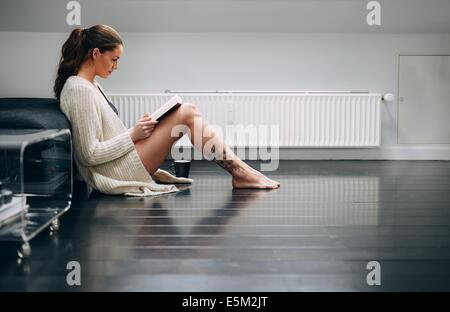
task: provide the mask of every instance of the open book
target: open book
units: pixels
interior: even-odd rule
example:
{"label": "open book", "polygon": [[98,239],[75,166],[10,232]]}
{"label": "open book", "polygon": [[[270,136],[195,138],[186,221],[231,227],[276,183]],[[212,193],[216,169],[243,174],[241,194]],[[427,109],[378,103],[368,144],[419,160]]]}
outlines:
{"label": "open book", "polygon": [[154,112],[150,116],[156,120],[160,120],[167,115],[167,114],[183,104],[182,99],[177,95],[175,96],[174,96],[162,106]]}

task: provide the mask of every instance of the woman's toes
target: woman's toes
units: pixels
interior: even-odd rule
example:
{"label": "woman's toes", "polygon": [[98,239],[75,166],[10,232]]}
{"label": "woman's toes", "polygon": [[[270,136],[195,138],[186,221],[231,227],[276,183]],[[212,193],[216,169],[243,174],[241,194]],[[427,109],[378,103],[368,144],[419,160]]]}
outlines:
{"label": "woman's toes", "polygon": [[281,183],[277,181],[273,180],[271,181],[277,185],[277,187],[280,187],[281,185]]}
{"label": "woman's toes", "polygon": [[271,179],[267,177],[265,177],[267,181],[269,181],[271,184],[276,186],[277,187],[281,186],[280,185],[280,183]]}

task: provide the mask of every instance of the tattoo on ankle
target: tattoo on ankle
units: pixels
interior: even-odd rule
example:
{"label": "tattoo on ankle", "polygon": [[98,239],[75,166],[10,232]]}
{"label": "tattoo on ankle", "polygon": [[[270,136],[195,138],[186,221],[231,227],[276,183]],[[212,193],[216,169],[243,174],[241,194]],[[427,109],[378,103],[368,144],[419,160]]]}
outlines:
{"label": "tattoo on ankle", "polygon": [[232,173],[233,169],[232,162],[228,160],[214,160],[216,163],[230,173]]}
{"label": "tattoo on ankle", "polygon": [[238,172],[240,172],[244,170],[243,168],[231,159],[226,159],[226,151],[225,149],[223,150],[222,159],[214,159],[214,160],[217,164],[223,168],[231,174]]}

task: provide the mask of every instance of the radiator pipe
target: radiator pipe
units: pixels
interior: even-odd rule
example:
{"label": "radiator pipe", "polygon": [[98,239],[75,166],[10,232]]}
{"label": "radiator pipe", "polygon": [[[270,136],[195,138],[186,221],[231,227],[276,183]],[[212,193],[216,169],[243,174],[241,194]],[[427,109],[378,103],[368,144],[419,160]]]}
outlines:
{"label": "radiator pipe", "polygon": [[[166,89],[163,93],[169,94],[174,93],[179,94],[177,93],[192,94],[246,94],[250,93],[261,94],[317,94],[367,94],[371,92],[365,91],[256,91],[252,90],[246,91],[235,91],[231,90],[227,91],[223,90],[196,90],[192,91],[178,90],[174,90]],[[381,96],[381,100],[384,102],[392,102],[394,99],[394,94],[387,93]]]}
{"label": "radiator pipe", "polygon": [[166,89],[163,93],[187,93],[185,94],[194,93],[220,94],[235,94],[252,93],[263,94],[267,93],[274,94],[289,94],[293,93],[298,94],[298,93],[311,94],[320,94],[325,93],[336,94],[367,94],[371,92],[365,91],[262,91],[248,90],[250,91],[242,90],[238,91],[230,90],[192,90],[188,91],[184,90],[174,90]]}

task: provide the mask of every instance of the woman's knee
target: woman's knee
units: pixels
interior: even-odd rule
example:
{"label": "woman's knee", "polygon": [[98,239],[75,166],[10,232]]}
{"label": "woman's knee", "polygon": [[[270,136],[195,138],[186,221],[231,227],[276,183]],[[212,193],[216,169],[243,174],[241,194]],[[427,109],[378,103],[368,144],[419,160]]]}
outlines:
{"label": "woman's knee", "polygon": [[181,121],[185,124],[192,122],[196,116],[200,116],[200,112],[198,111],[197,106],[193,103],[184,103],[184,104],[180,106],[178,110],[180,117]]}

